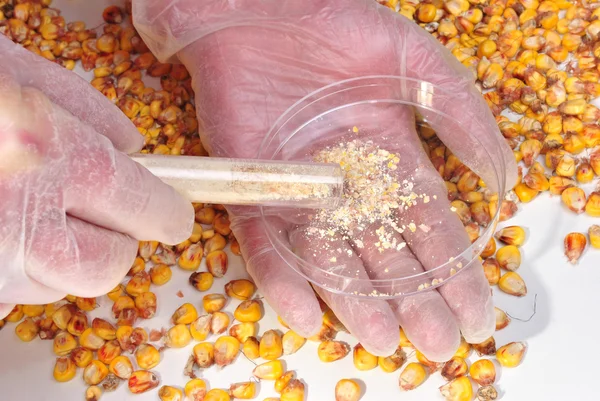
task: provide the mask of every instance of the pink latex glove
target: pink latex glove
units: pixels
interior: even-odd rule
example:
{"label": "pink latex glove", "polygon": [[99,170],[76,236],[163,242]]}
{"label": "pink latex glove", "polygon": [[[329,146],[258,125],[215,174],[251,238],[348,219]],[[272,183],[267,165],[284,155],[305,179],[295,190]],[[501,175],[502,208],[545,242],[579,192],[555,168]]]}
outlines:
{"label": "pink latex glove", "polygon": [[[455,93],[455,101],[438,105],[444,112],[465,124],[473,136],[456,135],[452,126],[434,126],[439,136],[452,151],[488,182],[493,182],[492,175],[481,164],[488,158],[475,138],[491,149],[497,168],[506,168],[509,188],[516,181],[516,167],[512,153],[501,137],[494,119],[483,99],[474,86],[472,76],[455,58],[432,37],[412,22],[371,0],[234,0],[197,1],[193,0],[135,0],[133,4],[134,24],[150,48],[161,61],[181,59],[192,75],[198,116],[202,124],[202,141],[212,156],[255,158],[262,140],[277,118],[291,105],[314,90],[340,80],[368,75],[399,75],[423,79]],[[479,343],[494,333],[495,321],[490,289],[481,267],[476,265],[435,291],[425,292],[390,302],[357,300],[317,289],[319,294],[345,325],[369,351],[379,355],[390,355],[399,344],[398,323],[402,325],[408,338],[430,359],[440,362],[449,359],[459,345],[461,332],[468,342]],[[431,227],[429,232],[404,235],[410,247],[394,253],[363,252],[360,259],[354,255],[343,262],[361,268],[392,264],[408,270],[431,269],[470,245],[462,224],[449,210],[446,188],[423,151],[415,131],[413,113],[406,109],[394,117],[393,137],[384,142],[381,137],[370,138],[384,149],[401,153],[403,165],[414,170],[417,193],[437,194],[437,201],[412,209],[419,221]],[[306,336],[314,334],[321,325],[321,310],[310,285],[283,262],[270,244],[257,211],[230,209],[233,230],[239,242],[249,272],[270,304],[295,331]],[[306,256],[312,254],[310,241],[286,231],[282,225],[283,238],[290,241],[296,251]],[[282,224],[275,217],[270,224]]]}
{"label": "pink latex glove", "polygon": [[140,150],[144,140],[134,126],[114,105],[77,75],[26,50],[0,34],[0,176],[0,318],[4,317],[16,303],[37,304],[57,301],[68,293],[84,297],[93,297],[107,293],[123,278],[135,258],[139,240],[157,240],[170,244],[179,243],[190,235],[193,225],[193,209],[190,203],[125,155]]}

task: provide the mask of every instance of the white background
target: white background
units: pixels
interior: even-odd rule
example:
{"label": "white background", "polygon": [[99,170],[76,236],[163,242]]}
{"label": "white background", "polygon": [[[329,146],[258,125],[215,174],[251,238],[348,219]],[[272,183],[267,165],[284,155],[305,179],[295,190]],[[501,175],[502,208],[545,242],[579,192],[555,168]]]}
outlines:
{"label": "white background", "polygon": [[[563,238],[570,231],[585,232],[596,221],[583,215],[576,216],[561,205],[560,198],[545,195],[520,208],[518,215],[507,223],[527,227],[528,240],[522,248],[523,262],[519,272],[527,283],[528,296],[517,299],[493,289],[496,305],[516,317],[527,318],[532,314],[534,297],[537,293],[537,314],[528,322],[514,321],[506,328],[495,335],[497,346],[513,341],[526,341],[529,349],[522,365],[513,369],[499,369],[496,385],[503,401],[544,400],[597,400],[600,352],[599,341],[600,314],[596,311],[600,303],[600,251],[588,249],[577,266],[568,264],[563,254]],[[69,383],[56,383],[51,376],[54,360],[51,341],[20,342],[14,334],[14,324],[7,324],[0,333],[0,400],[38,401],[55,400],[83,400],[86,386],[79,371],[77,377]],[[413,392],[401,392],[397,385],[399,372],[387,374],[378,369],[361,373],[353,367],[351,355],[338,362],[325,364],[318,361],[315,343],[307,343],[297,354],[284,358],[289,370],[294,370],[307,385],[307,401],[332,401],[335,383],[341,378],[356,378],[362,382],[365,401],[396,399],[405,401],[442,399],[437,388],[444,383],[438,373]],[[177,291],[182,290],[186,301],[194,303],[199,309],[202,295],[187,284],[188,273],[174,267],[173,279],[165,286],[152,289],[158,294],[159,308],[156,318],[142,322],[147,329],[167,327],[170,315],[184,300],[176,296]],[[186,348],[179,350],[168,350],[162,353],[162,361],[155,370],[159,373],[162,383],[182,387],[187,380],[181,373],[194,344]],[[101,12],[108,0],[87,1],[59,0],[54,3],[62,10],[67,21],[82,19],[91,27],[101,24]],[[214,367],[201,373],[212,388],[227,388],[231,383],[249,380],[253,365],[241,355],[235,364],[219,371]],[[241,259],[230,254],[230,272],[225,280],[216,280],[211,292],[221,292],[227,280],[246,276]],[[105,401],[123,400],[132,397],[141,401],[159,399],[155,391],[136,396],[129,394],[125,384],[116,391],[102,396]],[[272,328],[285,329],[277,323],[275,314],[267,307],[265,318],[260,323],[260,333]],[[257,400],[276,396],[271,382],[262,382]],[[110,301],[104,297],[99,299],[100,308],[92,314],[109,318]],[[350,336],[338,335],[352,346],[356,343]],[[239,301],[233,300],[226,309],[231,313]]]}

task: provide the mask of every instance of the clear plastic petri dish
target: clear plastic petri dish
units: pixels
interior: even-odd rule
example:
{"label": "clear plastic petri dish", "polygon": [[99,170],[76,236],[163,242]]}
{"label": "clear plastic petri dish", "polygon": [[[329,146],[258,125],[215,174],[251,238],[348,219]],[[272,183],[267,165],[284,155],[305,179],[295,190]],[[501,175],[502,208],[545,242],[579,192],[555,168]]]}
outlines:
{"label": "clear plastic petri dish", "polygon": [[[414,79],[394,76],[368,76],[338,82],[315,91],[294,104],[276,121],[261,144],[257,158],[279,160],[312,161],[332,150],[345,151],[347,144],[352,143],[353,149],[372,150],[380,157],[381,149],[399,157],[392,173],[401,198],[413,197],[414,203],[422,206],[431,197],[424,193],[414,193],[411,181],[430,160],[414,165],[415,139],[418,145],[425,146],[424,138],[431,138],[433,127],[453,130],[453,136],[466,135],[464,126],[441,110],[452,105],[455,96],[430,83]],[[352,223],[340,229],[335,225],[345,217],[335,211],[278,208],[263,206],[260,210],[270,242],[285,264],[315,285],[332,292],[358,298],[370,298],[391,299],[437,288],[466,270],[480,265],[476,262],[493,234],[499,218],[500,206],[485,227],[481,228],[477,239],[453,250],[450,257],[425,269],[405,258],[396,258],[394,254],[412,249],[410,232],[428,228],[415,219],[415,214],[402,212],[413,206],[408,206],[404,203],[391,212],[393,229],[385,234],[387,241],[378,234],[379,220],[368,221],[367,228]],[[505,167],[502,161],[499,137],[497,149],[485,149],[482,144],[478,150],[477,163],[486,163],[478,168],[488,170],[487,188],[498,188],[497,199],[504,200]],[[444,180],[439,175],[440,185],[444,186]],[[451,212],[456,211],[444,200]],[[404,158],[406,152],[414,155]],[[441,196],[448,196],[444,189]]]}

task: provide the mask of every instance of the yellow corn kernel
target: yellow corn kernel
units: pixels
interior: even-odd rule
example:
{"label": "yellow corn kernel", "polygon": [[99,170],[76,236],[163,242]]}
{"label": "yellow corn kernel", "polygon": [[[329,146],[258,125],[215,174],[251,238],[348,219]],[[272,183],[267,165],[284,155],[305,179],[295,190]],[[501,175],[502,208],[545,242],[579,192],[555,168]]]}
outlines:
{"label": "yellow corn kernel", "polygon": [[257,378],[263,380],[276,380],[280,378],[284,373],[283,365],[281,360],[274,360],[259,365],[255,367],[253,371],[253,375]]}
{"label": "yellow corn kernel", "polygon": [[100,361],[108,365],[114,359],[121,354],[122,350],[117,340],[112,340],[106,342],[97,352],[97,356]]}
{"label": "yellow corn kernel", "polygon": [[288,330],[282,337],[282,346],[284,355],[289,355],[294,353],[298,351],[305,343],[306,339],[298,334],[292,330]]}
{"label": "yellow corn kernel", "polygon": [[81,346],[91,350],[96,350],[100,349],[105,342],[105,340],[96,334],[94,332],[92,328],[87,328],[81,335],[79,339]]}
{"label": "yellow corn kernel", "polygon": [[400,326],[399,331],[400,337],[400,341],[399,346],[403,348],[414,348],[413,344],[411,342],[407,337],[403,329]]}
{"label": "yellow corn kernel", "polygon": [[225,293],[229,296],[236,299],[243,301],[249,300],[253,295],[256,289],[255,285],[251,281],[244,279],[237,280],[233,280],[229,282],[225,285]]}
{"label": "yellow corn kernel", "polygon": [[95,334],[99,337],[107,341],[116,339],[116,330],[114,326],[109,322],[103,319],[99,318],[95,318],[92,322],[92,329]]}
{"label": "yellow corn kernel", "polygon": [[205,397],[206,393],[206,384],[204,380],[196,378],[187,382],[184,388],[186,398],[190,401],[203,401]]}
{"label": "yellow corn kernel", "polygon": [[150,276],[151,280],[154,285],[163,285],[170,281],[172,274],[172,270],[168,265],[164,264],[158,264],[150,269]]}
{"label": "yellow corn kernel", "polygon": [[189,281],[191,285],[195,288],[200,291],[206,291],[211,288],[214,281],[214,277],[211,273],[207,272],[195,272],[190,276]]}
{"label": "yellow corn kernel", "polygon": [[486,386],[490,385],[494,383],[496,377],[496,373],[495,366],[492,361],[487,359],[483,359],[474,362],[469,369],[469,373],[472,379],[476,382],[481,386]]}
{"label": "yellow corn kernel", "polygon": [[521,362],[524,356],[527,347],[525,343],[521,342],[512,342],[499,348],[496,353],[496,357],[499,363],[504,367],[514,367],[518,366]]}
{"label": "yellow corn kernel", "polygon": [[137,313],[141,318],[148,319],[152,318],[155,314],[157,309],[157,299],[155,294],[151,292],[144,292],[135,297],[135,304]]}
{"label": "yellow corn kernel", "polygon": [[465,339],[461,337],[461,342],[458,349],[455,353],[454,355],[455,357],[459,357],[463,359],[467,359],[469,357],[471,350],[471,344],[467,343]]}
{"label": "yellow corn kernel", "polygon": [[149,371],[143,370],[139,370],[132,373],[128,380],[128,387],[131,393],[136,394],[140,394],[155,388],[159,385],[160,381],[158,377],[153,373]]}
{"label": "yellow corn kernel", "polygon": [[350,350],[349,346],[345,343],[338,341],[324,341],[319,345],[318,350],[318,355],[319,359],[323,362],[333,362],[338,360],[344,357],[348,354]]}
{"label": "yellow corn kernel", "polygon": [[498,284],[501,274],[500,266],[498,262],[495,258],[490,257],[485,259],[482,265],[483,267],[484,273],[489,284],[491,286]]}
{"label": "yellow corn kernel", "polygon": [[530,167],[536,160],[540,153],[543,147],[542,143],[536,139],[528,139],[523,142],[520,147],[520,150],[523,155],[523,160],[526,166]]}
{"label": "yellow corn kernel", "polygon": [[443,365],[441,372],[442,377],[448,381],[451,381],[459,377],[466,375],[468,371],[468,367],[467,364],[463,358],[455,356],[452,358]]}
{"label": "yellow corn kernel", "polygon": [[210,238],[205,241],[204,246],[204,253],[207,255],[212,252],[219,251],[224,249],[227,243],[227,241],[224,236],[218,233],[214,233]]}
{"label": "yellow corn kernel", "polygon": [[594,174],[593,170],[591,166],[588,162],[584,161],[579,164],[576,171],[576,178],[579,183],[588,183],[594,180]]}
{"label": "yellow corn kernel", "polygon": [[133,333],[133,327],[129,326],[120,326],[116,332],[116,338],[120,345],[122,349],[133,352],[134,346],[133,346],[131,337]]}
{"label": "yellow corn kernel", "polygon": [[249,382],[244,382],[232,384],[229,390],[229,394],[236,399],[251,399],[255,397],[256,393],[256,384],[252,381],[247,381]]}
{"label": "yellow corn kernel", "polygon": [[600,192],[596,191],[590,194],[586,203],[585,208],[585,212],[589,215],[593,217],[600,217]]}
{"label": "yellow corn kernel", "polygon": [[261,303],[257,300],[248,300],[243,302],[235,309],[234,314],[235,319],[241,322],[258,322],[262,317],[262,312]]}
{"label": "yellow corn kernel", "polygon": [[378,365],[383,371],[387,373],[391,373],[397,370],[405,363],[407,358],[405,353],[400,346],[398,347],[394,354],[387,357],[378,357]]}
{"label": "yellow corn kernel", "polygon": [[552,176],[549,181],[550,186],[549,190],[551,194],[556,195],[561,195],[564,190],[575,185],[575,181],[564,177]]}
{"label": "yellow corn kernel", "polygon": [[256,359],[260,356],[259,347],[260,349],[260,344],[258,340],[253,336],[251,336],[246,339],[243,343],[242,347],[242,351],[245,356],[250,359]]}
{"label": "yellow corn kernel", "polygon": [[508,316],[504,311],[500,309],[495,307],[496,325],[496,331],[498,331],[503,329],[508,326],[510,322],[510,318]]}
{"label": "yellow corn kernel", "polygon": [[525,283],[521,277],[515,272],[508,272],[500,278],[498,283],[498,287],[504,292],[510,295],[521,297],[527,295],[527,289]]}
{"label": "yellow corn kernel", "polygon": [[489,338],[482,342],[477,344],[472,344],[473,347],[476,351],[479,356],[490,355],[494,355],[496,351],[495,339],[493,337],[489,337]]}
{"label": "yellow corn kernel", "polygon": [[165,385],[160,388],[158,392],[158,395],[161,401],[184,401],[183,391],[174,387]]}
{"label": "yellow corn kernel", "polygon": [[305,386],[301,381],[296,379],[292,379],[288,384],[282,391],[280,397],[281,401],[303,401],[305,398]]}
{"label": "yellow corn kernel", "polygon": [[80,311],[76,311],[73,315],[69,321],[67,325],[67,331],[75,336],[81,336],[84,331],[88,329],[88,319],[86,314]]}
{"label": "yellow corn kernel", "polygon": [[358,401],[361,396],[361,389],[359,384],[355,380],[349,379],[343,379],[338,381],[335,388],[335,401]]}
{"label": "yellow corn kernel", "polygon": [[214,348],[214,352],[215,362],[217,366],[222,367],[226,366],[230,364],[234,361],[238,354],[240,350],[240,342],[235,338],[231,336],[221,336],[215,341]]}
{"label": "yellow corn kernel", "polygon": [[436,371],[440,368],[442,364],[440,363],[434,362],[429,360],[424,354],[417,350],[416,349],[415,355],[418,362],[427,367],[432,372]]}
{"label": "yellow corn kernel", "polygon": [[589,162],[593,170],[596,175],[600,175],[600,150],[595,150],[590,156]]}
{"label": "yellow corn kernel", "polygon": [[509,245],[520,246],[524,243],[526,235],[525,231],[522,227],[518,226],[509,226],[502,229],[495,234],[495,238]]}
{"label": "yellow corn kernel", "polygon": [[401,373],[399,380],[399,385],[401,389],[407,391],[415,389],[423,383],[427,377],[427,373],[425,367],[419,363],[413,363],[408,364]]}
{"label": "yellow corn kernel", "polygon": [[133,372],[133,366],[129,358],[122,355],[115,358],[111,361],[109,365],[109,369],[110,373],[123,380],[128,380],[131,376]]}
{"label": "yellow corn kernel", "polygon": [[136,257],[128,273],[129,276],[132,276],[145,270],[145,263],[144,259],[140,257]]}
{"label": "yellow corn kernel", "polygon": [[582,138],[578,135],[567,135],[565,139],[563,144],[563,148],[568,152],[572,154],[578,154],[582,152],[586,147],[585,143]]}
{"label": "yellow corn kernel", "polygon": [[294,373],[293,371],[289,371],[284,374],[279,378],[275,381],[274,385],[275,391],[280,395],[282,391],[289,383],[294,377]]}
{"label": "yellow corn kernel", "polygon": [[211,332],[214,334],[220,334],[224,333],[227,329],[230,323],[230,319],[228,314],[224,312],[216,312],[212,314],[211,325]]}
{"label": "yellow corn kernel", "polygon": [[471,401],[473,397],[473,390],[472,385],[468,377],[462,376],[438,388],[447,401]]}
{"label": "yellow corn kernel", "polygon": [[584,251],[587,245],[587,240],[584,234],[574,232],[567,235],[564,240],[565,255],[568,259],[571,264],[576,264],[580,257]]}
{"label": "yellow corn kernel", "polygon": [[115,303],[117,299],[122,296],[125,295],[124,290],[124,286],[121,284],[119,284],[107,294],[108,298]]}
{"label": "yellow corn kernel", "polygon": [[355,367],[359,370],[364,371],[373,369],[377,367],[378,361],[376,356],[370,353],[359,343],[354,347],[353,354],[353,362]]}
{"label": "yellow corn kernel", "polygon": [[150,259],[151,257],[156,251],[158,247],[159,243],[156,241],[140,241],[139,244],[139,250],[138,248],[139,256],[146,260],[146,261]]}
{"label": "yellow corn kernel", "polygon": [[559,111],[564,114],[572,116],[582,115],[584,113],[587,104],[585,99],[573,99],[562,103],[559,107]]}
{"label": "yellow corn kernel", "polygon": [[83,378],[85,382],[89,385],[96,385],[103,381],[109,373],[106,365],[98,360],[93,360],[84,370],[83,374]]}
{"label": "yellow corn kernel", "polygon": [[207,368],[211,367],[214,363],[215,359],[214,352],[214,348],[213,344],[207,342],[203,342],[198,344],[194,346],[193,351],[193,356],[196,363],[200,368]]}
{"label": "yellow corn kernel", "polygon": [[53,344],[53,350],[56,355],[61,356],[65,356],[69,354],[73,350],[78,346],[77,341],[70,333],[62,331],[64,332],[60,332],[55,336]]}
{"label": "yellow corn kernel", "polygon": [[211,389],[211,390],[207,392],[204,398],[204,401],[230,401],[231,399],[230,395],[225,391],[220,389]]}
{"label": "yellow corn kernel", "polygon": [[[484,259],[488,258],[494,255],[496,251],[496,242],[494,238],[490,238],[480,256]],[[495,216],[491,214],[491,210],[490,213],[490,217],[492,218]]]}
{"label": "yellow corn kernel", "polygon": [[600,249],[600,226],[596,225],[591,225],[588,231],[588,233],[589,237],[591,246],[597,249]]}
{"label": "yellow corn kernel", "polygon": [[182,269],[192,271],[197,270],[200,266],[202,260],[203,254],[203,249],[202,244],[197,243],[189,246],[181,255],[178,261],[178,264]]}
{"label": "yellow corn kernel", "polygon": [[56,359],[56,360],[53,372],[53,376],[56,381],[61,382],[66,382],[72,380],[75,376],[77,368],[74,362],[68,357],[60,357]]}
{"label": "yellow corn kernel", "polygon": [[499,64],[495,63],[491,63],[483,75],[481,80],[483,87],[487,89],[494,88],[497,84],[504,76],[504,69]]}
{"label": "yellow corn kernel", "polygon": [[77,347],[71,352],[70,357],[73,361],[77,367],[84,368],[93,360],[94,355],[92,351],[81,347]]}
{"label": "yellow corn kernel", "polygon": [[196,308],[190,303],[185,303],[176,310],[172,316],[172,320],[174,324],[190,324],[198,318],[198,314]]}
{"label": "yellow corn kernel", "polygon": [[20,340],[24,342],[29,342],[33,340],[39,332],[40,328],[38,324],[33,319],[28,317],[18,324],[15,329],[15,333]]}
{"label": "yellow corn kernel", "polygon": [[477,54],[479,58],[488,57],[492,56],[496,51],[497,47],[496,43],[492,40],[487,39],[480,44],[479,45],[477,52]]}
{"label": "yellow corn kernel", "polygon": [[437,8],[432,4],[420,4],[417,8],[416,15],[417,21],[427,23],[434,21],[437,13]]}
{"label": "yellow corn kernel", "polygon": [[269,330],[264,333],[260,341],[259,352],[260,357],[267,360],[273,360],[277,359],[283,355],[282,339],[278,332],[274,330]]}
{"label": "yellow corn kernel", "polygon": [[569,187],[564,190],[561,195],[561,198],[563,202],[568,208],[576,213],[581,213],[584,211],[586,204],[586,197],[585,193],[581,188],[575,187]]}
{"label": "yellow corn kernel", "polygon": [[190,325],[190,333],[193,339],[197,341],[203,341],[207,338],[211,331],[212,315],[203,315],[199,317],[194,321]]}
{"label": "yellow corn kernel", "polygon": [[160,361],[160,353],[153,345],[149,344],[141,344],[135,352],[136,361],[139,367],[146,370],[152,369],[158,365]]}
{"label": "yellow corn kernel", "polygon": [[23,305],[22,310],[25,316],[30,317],[37,317],[41,316],[44,312],[44,305]]}
{"label": "yellow corn kernel", "polygon": [[86,390],[85,396],[85,400],[88,401],[98,401],[100,398],[102,394],[102,390],[97,386],[89,386]]}
{"label": "yellow corn kernel", "polygon": [[518,197],[521,202],[526,203],[530,202],[534,198],[538,195],[539,191],[536,190],[529,187],[524,183],[519,183],[521,184],[516,185],[514,189],[515,193]]}
{"label": "yellow corn kernel", "polygon": [[555,170],[556,174],[563,177],[574,177],[576,170],[576,163],[575,159],[567,155],[565,155],[558,163]]}
{"label": "yellow corn kernel", "polygon": [[[76,308],[70,304],[61,306],[52,316],[52,319],[54,323],[58,328],[62,330],[66,330],[69,322],[72,317],[76,311]],[[10,321],[8,318],[8,316],[6,321]],[[21,314],[22,317],[22,311]]]}
{"label": "yellow corn kernel", "polygon": [[147,272],[143,271],[134,275],[128,282],[124,290],[131,296],[135,297],[145,292],[149,292],[150,290],[151,280],[150,276]]}
{"label": "yellow corn kernel", "polygon": [[523,183],[525,183],[528,187],[532,189],[540,192],[549,190],[550,186],[549,181],[543,173],[531,172],[531,168],[530,171],[523,179]]}
{"label": "yellow corn kernel", "polygon": [[226,303],[226,299],[224,295],[220,294],[208,294],[203,297],[203,306],[207,313],[212,313],[219,312],[224,308]]}
{"label": "yellow corn kernel", "polygon": [[243,322],[245,323],[234,324],[229,330],[229,334],[237,339],[242,343],[249,337],[255,336],[257,333],[257,324],[250,322]]}
{"label": "yellow corn kernel", "polygon": [[190,342],[192,338],[190,332],[188,328],[185,324],[177,324],[169,329],[165,337],[165,346],[172,348],[181,348],[187,346]]}
{"label": "yellow corn kernel", "polygon": [[211,252],[206,255],[206,262],[207,270],[215,277],[219,278],[223,277],[226,273],[228,269],[228,259],[227,255],[224,251],[220,250],[216,250]]}

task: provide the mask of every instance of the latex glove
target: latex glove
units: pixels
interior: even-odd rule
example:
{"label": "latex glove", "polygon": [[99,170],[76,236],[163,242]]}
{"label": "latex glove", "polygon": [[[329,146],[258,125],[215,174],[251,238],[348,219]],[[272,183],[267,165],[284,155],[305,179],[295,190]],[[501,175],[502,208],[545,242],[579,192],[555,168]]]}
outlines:
{"label": "latex glove", "polygon": [[[238,0],[234,1],[156,0],[135,0],[133,4],[134,24],[150,48],[161,61],[180,59],[192,74],[203,144],[212,156],[255,157],[263,137],[283,112],[302,97],[319,88],[343,79],[371,75],[399,75],[423,79],[455,93],[455,101],[436,105],[466,126],[472,134],[457,136],[453,126],[434,126],[439,136],[454,153],[488,182],[493,181],[481,162],[489,158],[475,138],[484,143],[491,153],[497,168],[506,169],[509,188],[516,182],[516,167],[512,153],[501,137],[494,119],[485,102],[474,86],[472,75],[432,37],[412,22],[371,0],[342,0],[334,2],[323,0]],[[317,289],[318,293],[367,350],[379,355],[390,355],[399,344],[398,323],[402,325],[409,339],[430,359],[440,361],[448,360],[459,346],[461,331],[468,342],[479,343],[494,334],[495,322],[491,292],[480,265],[476,265],[435,291],[425,292],[390,302],[357,300]],[[445,262],[470,245],[463,226],[449,210],[445,186],[422,150],[414,128],[414,116],[406,109],[394,115],[395,128],[384,118],[375,122],[394,132],[394,137],[371,137],[384,149],[401,152],[404,165],[414,168],[417,193],[437,194],[437,201],[415,209],[419,221],[432,227],[429,232],[404,235],[411,248],[395,253],[353,255],[347,263],[361,268],[392,264],[408,271],[430,269]],[[230,209],[233,232],[238,240],[250,274],[271,306],[294,330],[305,336],[314,334],[321,324],[321,309],[310,285],[283,262],[272,248],[255,209]],[[288,232],[280,220],[273,218],[271,224],[281,224],[282,239],[290,241],[297,252],[310,256],[313,244]],[[329,138],[313,138],[327,144]]]}
{"label": "latex glove", "polygon": [[193,209],[190,203],[125,155],[140,150],[144,140],[131,122],[99,92],[75,74],[28,51],[0,34],[0,199],[0,319],[17,303],[35,304],[54,302],[69,294],[85,297],[99,296],[106,293],[122,280],[135,258],[139,240],[157,240],[170,244],[179,243],[190,235],[193,225]]}

